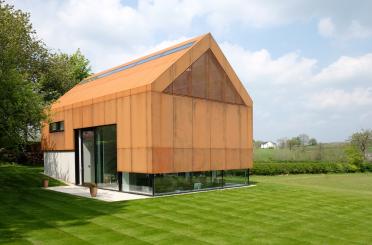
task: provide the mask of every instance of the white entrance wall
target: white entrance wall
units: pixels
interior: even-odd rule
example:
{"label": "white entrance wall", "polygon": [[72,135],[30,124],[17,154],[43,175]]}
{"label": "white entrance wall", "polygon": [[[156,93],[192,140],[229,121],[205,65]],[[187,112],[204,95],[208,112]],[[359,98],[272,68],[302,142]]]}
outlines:
{"label": "white entrance wall", "polygon": [[44,152],[44,173],[49,176],[58,179],[71,183],[75,183],[75,152],[61,151],[54,151],[52,152]]}

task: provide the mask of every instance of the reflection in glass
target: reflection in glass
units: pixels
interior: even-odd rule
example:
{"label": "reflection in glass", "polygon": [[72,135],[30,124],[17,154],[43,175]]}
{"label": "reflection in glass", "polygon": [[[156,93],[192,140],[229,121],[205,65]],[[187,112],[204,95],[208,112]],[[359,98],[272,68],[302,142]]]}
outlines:
{"label": "reflection in glass", "polygon": [[189,172],[183,173],[161,174],[157,174],[154,176],[155,182],[154,184],[155,188],[155,194],[161,194],[168,193],[194,191],[198,190],[215,188],[219,188],[223,187],[222,175],[222,171],[206,171],[204,172]]}
{"label": "reflection in glass", "polygon": [[217,171],[189,172],[176,173],[156,174],[128,173],[129,172],[123,173],[123,186],[122,190],[125,192],[130,192],[151,195],[162,195],[167,194],[189,192],[194,191],[223,188],[248,185],[249,184],[248,179],[249,174],[248,170],[231,170],[225,171],[219,170]]}
{"label": "reflection in glass", "polygon": [[94,131],[92,130],[84,130],[82,133],[82,153],[83,159],[82,157],[83,169],[83,184],[95,183],[95,168],[94,147]]}
{"label": "reflection in glass", "polygon": [[247,185],[248,183],[248,170],[244,169],[239,169],[241,170],[228,170],[224,171],[224,175],[223,177],[224,181],[224,185],[225,187],[243,185]]}
{"label": "reflection in glass", "polygon": [[118,189],[117,168],[116,150],[116,125],[111,125],[109,126],[96,127],[95,132],[96,156],[96,177],[97,177],[96,181],[99,187],[110,189]]}
{"label": "reflection in glass", "polygon": [[123,173],[123,191],[132,192],[136,193],[152,195],[153,193],[153,179],[151,174],[133,173]]}

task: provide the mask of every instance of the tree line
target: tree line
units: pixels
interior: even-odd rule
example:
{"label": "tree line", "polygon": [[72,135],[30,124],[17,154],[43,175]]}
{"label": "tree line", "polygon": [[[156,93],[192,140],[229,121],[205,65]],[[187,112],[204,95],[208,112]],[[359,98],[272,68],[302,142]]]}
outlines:
{"label": "tree line", "polygon": [[40,122],[47,118],[47,109],[49,105],[83,79],[90,75],[91,69],[88,59],[78,50],[72,54],[69,54],[49,49],[43,41],[37,35],[31,24],[29,14],[17,9],[1,0],[0,1],[0,155],[6,149],[21,153],[28,141],[32,141],[39,136]]}
{"label": "tree line", "polygon": [[[356,164],[361,163],[367,161],[372,161],[372,129],[363,129],[359,131],[352,134],[344,143],[340,143],[338,147],[344,148],[344,152],[350,163]],[[290,138],[282,138],[277,140],[277,147],[280,149],[289,149],[290,151],[300,149],[304,150],[308,146],[314,146],[319,145],[318,150],[320,155],[319,159],[322,159],[321,154],[322,153],[324,144],[318,142],[315,138],[311,138],[305,134],[301,134],[297,136]],[[257,140],[254,143],[255,148],[260,148],[261,144],[265,142]]]}

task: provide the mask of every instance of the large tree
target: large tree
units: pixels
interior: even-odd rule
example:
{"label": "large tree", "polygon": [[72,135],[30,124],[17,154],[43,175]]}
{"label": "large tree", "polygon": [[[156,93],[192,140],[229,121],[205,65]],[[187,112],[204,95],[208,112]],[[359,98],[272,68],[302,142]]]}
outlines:
{"label": "large tree", "polygon": [[0,149],[7,148],[19,149],[29,140],[36,135],[34,131],[38,131],[41,121],[46,119],[45,110],[49,103],[56,99],[89,74],[90,69],[88,60],[83,56],[79,50],[75,53],[71,55],[50,52],[41,40],[37,38],[36,34],[30,22],[29,15],[0,0]]}
{"label": "large tree", "polygon": [[35,129],[39,126],[40,120],[44,119],[43,108],[44,104],[39,93],[39,85],[37,82],[45,68],[48,53],[42,42],[36,38],[35,34],[29,21],[29,15],[13,8],[0,0],[0,148],[7,146],[12,146],[17,147],[25,141],[31,136],[30,129]]}
{"label": "large tree", "polygon": [[57,99],[67,91],[89,75],[91,70],[89,62],[79,50],[71,55],[66,54],[62,53],[51,54],[48,60],[47,67],[47,71],[43,75],[40,81],[41,87],[41,92],[45,101],[47,102],[51,102]]}

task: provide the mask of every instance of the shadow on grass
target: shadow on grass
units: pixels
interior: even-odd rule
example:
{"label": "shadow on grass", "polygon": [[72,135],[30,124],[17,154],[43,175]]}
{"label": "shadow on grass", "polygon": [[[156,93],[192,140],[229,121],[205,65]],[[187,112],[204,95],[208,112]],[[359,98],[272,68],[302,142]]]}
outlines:
{"label": "shadow on grass", "polygon": [[[2,243],[26,241],[30,233],[38,230],[41,240],[51,235],[55,237],[65,237],[60,235],[76,226],[82,226],[91,223],[91,219],[104,215],[117,213],[124,210],[127,203],[108,203],[96,200],[73,196],[66,194],[43,190],[41,186],[43,175],[41,174],[42,168],[28,167],[17,165],[0,165],[0,244]],[[60,185],[61,183],[52,179],[50,185]]]}

